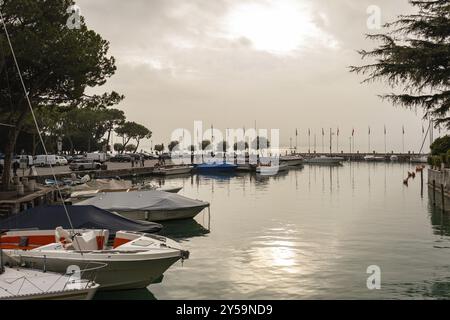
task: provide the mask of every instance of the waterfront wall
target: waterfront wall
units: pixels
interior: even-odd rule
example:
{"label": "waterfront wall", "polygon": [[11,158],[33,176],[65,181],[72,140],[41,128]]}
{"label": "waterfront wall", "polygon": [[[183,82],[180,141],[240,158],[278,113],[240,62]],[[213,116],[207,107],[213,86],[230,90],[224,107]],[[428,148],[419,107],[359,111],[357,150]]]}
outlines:
{"label": "waterfront wall", "polygon": [[450,198],[450,169],[444,169],[440,170],[428,169],[428,186],[432,191],[433,189],[433,185],[435,188],[435,192],[441,193],[442,188],[441,186],[445,187],[444,188],[444,195],[449,198]]}

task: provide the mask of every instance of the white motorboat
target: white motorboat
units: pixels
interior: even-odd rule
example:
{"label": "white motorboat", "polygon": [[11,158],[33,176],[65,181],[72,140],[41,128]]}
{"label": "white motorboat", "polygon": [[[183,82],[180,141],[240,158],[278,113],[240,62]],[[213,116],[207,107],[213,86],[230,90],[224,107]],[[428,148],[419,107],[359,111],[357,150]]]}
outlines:
{"label": "white motorboat", "polygon": [[167,269],[179,260],[188,258],[189,252],[183,250],[177,242],[164,237],[141,233],[122,231],[117,232],[112,246],[106,245],[109,234],[108,230],[77,230],[69,232],[59,227],[54,231],[13,231],[5,233],[0,239],[0,244],[11,263],[19,263],[54,272],[65,273],[69,266],[78,266],[82,269],[86,269],[95,265],[103,265],[103,268],[96,270],[95,280],[100,286],[100,290],[143,289],[162,276]]}
{"label": "white motorboat", "polygon": [[189,174],[193,170],[193,166],[169,166],[167,167],[157,167],[153,170],[153,174],[158,175],[168,176],[173,175],[178,175]]}
{"label": "white motorboat", "polygon": [[0,276],[0,301],[9,300],[91,300],[100,286],[96,283],[91,281],[78,279],[74,273],[70,275],[66,274],[62,274],[18,267],[13,268],[5,267],[3,272]]}
{"label": "white motorboat", "polygon": [[399,157],[396,155],[392,155],[390,158],[390,160],[394,162],[399,160]]}
{"label": "white motorboat", "polygon": [[96,207],[124,215],[129,218],[140,220],[146,220],[156,222],[169,220],[190,219],[194,217],[210,205],[208,202],[186,198],[186,197],[176,194],[158,191],[139,191],[127,193],[125,192],[111,193],[106,193],[100,194],[93,198],[78,203],[75,205],[92,205]]}
{"label": "white motorboat", "polygon": [[304,159],[302,156],[296,155],[292,155],[288,156],[281,156],[279,160],[280,160],[281,163],[288,164],[288,166],[289,166],[293,167],[302,165],[304,161]]}
{"label": "white motorboat", "polygon": [[155,190],[167,192],[172,193],[177,193],[181,191],[183,187],[169,186],[165,186],[161,187],[150,183],[147,183],[139,185],[134,185],[129,181],[110,179],[97,179],[81,185],[74,187],[70,195],[70,201],[75,202],[91,198],[103,193],[124,192],[132,192],[142,190]]}
{"label": "white motorboat", "polygon": [[341,157],[321,156],[319,157],[315,157],[305,160],[306,163],[313,164],[317,164],[334,165],[338,165],[342,163],[345,159]]}
{"label": "white motorboat", "polygon": [[413,156],[410,161],[413,163],[428,163],[428,156]]}
{"label": "white motorboat", "polygon": [[364,160],[370,162],[378,162],[385,161],[385,157],[372,155],[368,155],[364,157]]}
{"label": "white motorboat", "polygon": [[259,165],[256,169],[256,173],[260,175],[269,176],[275,175],[281,172],[289,170],[289,165],[287,164],[280,164],[278,165]]}

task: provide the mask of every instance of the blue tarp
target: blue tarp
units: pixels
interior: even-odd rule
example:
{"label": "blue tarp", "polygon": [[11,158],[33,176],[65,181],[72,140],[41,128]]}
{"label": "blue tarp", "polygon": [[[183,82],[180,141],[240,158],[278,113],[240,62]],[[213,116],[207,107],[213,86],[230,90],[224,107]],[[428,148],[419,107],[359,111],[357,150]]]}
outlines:
{"label": "blue tarp", "polygon": [[[114,213],[92,206],[67,206],[69,215],[75,229],[108,229],[113,236],[117,231],[131,231],[153,233],[160,231],[163,226],[152,222],[132,220]],[[29,229],[51,230],[60,226],[67,229],[71,228],[63,206],[42,206],[25,211],[0,221],[0,230]]]}

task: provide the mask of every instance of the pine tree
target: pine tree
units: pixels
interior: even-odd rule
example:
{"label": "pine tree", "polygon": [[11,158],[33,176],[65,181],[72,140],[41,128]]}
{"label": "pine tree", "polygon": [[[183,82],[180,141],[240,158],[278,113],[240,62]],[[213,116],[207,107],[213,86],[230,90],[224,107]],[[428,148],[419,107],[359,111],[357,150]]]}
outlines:
{"label": "pine tree", "polygon": [[399,16],[396,21],[384,25],[385,33],[366,35],[369,39],[380,41],[381,45],[377,48],[370,51],[363,50],[359,51],[363,59],[374,59],[373,63],[362,66],[354,66],[350,67],[351,72],[361,73],[367,77],[363,83],[379,80],[385,80],[394,89],[402,89],[401,93],[384,94],[380,96],[395,104],[414,109],[421,107],[424,111],[424,118],[434,118],[436,126],[443,125],[450,129],[450,85],[449,81],[450,75],[450,0],[409,1],[419,11],[415,14]]}

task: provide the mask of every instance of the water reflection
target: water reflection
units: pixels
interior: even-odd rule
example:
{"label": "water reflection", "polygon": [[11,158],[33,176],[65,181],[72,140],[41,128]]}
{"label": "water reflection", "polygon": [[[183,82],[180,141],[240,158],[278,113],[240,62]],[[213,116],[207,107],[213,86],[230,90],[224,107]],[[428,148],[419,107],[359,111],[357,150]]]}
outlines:
{"label": "water reflection", "polygon": [[192,219],[187,219],[189,220],[175,221],[162,222],[163,228],[160,233],[161,235],[180,241],[185,241],[191,238],[197,237],[201,237],[205,236],[211,232],[203,226],[203,225]]}
{"label": "water reflection", "polygon": [[[194,220],[164,224],[163,234],[181,241],[191,254],[190,259],[168,270],[162,283],[150,286],[151,292],[159,299],[304,299],[317,298],[358,299],[449,298],[449,281],[450,259],[447,253],[450,246],[450,215],[429,203],[427,191],[421,198],[420,179],[411,180],[408,186],[401,184],[407,172],[413,170],[414,166],[398,163],[363,163],[348,162],[339,167],[305,165],[303,169],[291,170],[272,177],[264,177],[248,173],[238,173],[232,177],[195,175],[161,182],[184,185],[182,195],[211,202],[211,233],[206,230],[204,221],[206,213]],[[369,291],[366,286],[366,268],[372,264],[378,264],[383,270],[383,290]]]}

